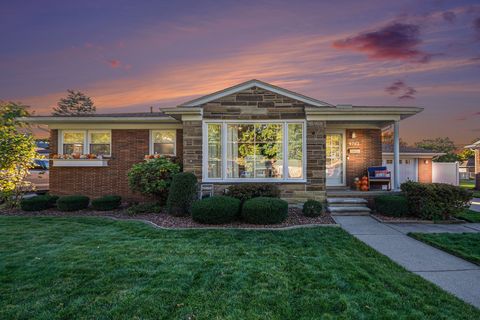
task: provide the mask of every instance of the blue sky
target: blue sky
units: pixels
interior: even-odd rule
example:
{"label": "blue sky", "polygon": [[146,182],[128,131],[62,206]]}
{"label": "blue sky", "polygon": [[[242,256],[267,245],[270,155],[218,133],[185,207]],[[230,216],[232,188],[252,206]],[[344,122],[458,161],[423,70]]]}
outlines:
{"label": "blue sky", "polygon": [[254,78],[269,82],[334,104],[349,103],[356,105],[412,105],[426,107],[422,114],[402,122],[401,137],[409,142],[440,136],[449,136],[460,145],[480,136],[480,4],[476,1],[230,1],[3,1],[0,5],[0,71],[0,99],[20,101],[30,105],[37,114],[47,114],[67,89],[81,90],[93,98],[99,112],[147,111],[151,107],[167,107]]}

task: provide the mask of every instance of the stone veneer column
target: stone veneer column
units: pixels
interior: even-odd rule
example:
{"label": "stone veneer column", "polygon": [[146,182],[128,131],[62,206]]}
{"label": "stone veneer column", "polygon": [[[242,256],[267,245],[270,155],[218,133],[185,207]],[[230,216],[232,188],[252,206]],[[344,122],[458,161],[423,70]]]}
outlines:
{"label": "stone veneer column", "polygon": [[306,136],[306,154],[307,170],[306,168],[307,183],[305,189],[307,198],[322,200],[325,198],[326,184],[326,121],[314,121],[307,121]]}
{"label": "stone veneer column", "polygon": [[183,170],[186,172],[191,172],[195,174],[200,183],[202,176],[202,121],[183,121]]}

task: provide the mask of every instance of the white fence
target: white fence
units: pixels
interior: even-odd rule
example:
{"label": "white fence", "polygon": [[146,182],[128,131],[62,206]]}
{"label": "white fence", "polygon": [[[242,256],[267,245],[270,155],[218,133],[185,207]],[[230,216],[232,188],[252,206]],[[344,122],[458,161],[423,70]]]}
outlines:
{"label": "white fence", "polygon": [[436,162],[432,162],[432,182],[437,183],[446,183],[458,186],[459,184],[459,162],[450,162],[446,163]]}

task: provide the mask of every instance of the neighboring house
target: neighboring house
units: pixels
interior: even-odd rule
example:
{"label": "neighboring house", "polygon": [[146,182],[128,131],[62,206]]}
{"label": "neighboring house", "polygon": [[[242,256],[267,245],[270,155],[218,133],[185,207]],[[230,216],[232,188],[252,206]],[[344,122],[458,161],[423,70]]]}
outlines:
{"label": "neighboring house", "polygon": [[464,147],[471,149],[475,151],[475,167],[476,185],[476,189],[479,190],[480,190],[480,140],[472,144]]}
{"label": "neighboring house", "polygon": [[292,203],[298,203],[310,199],[324,199],[328,187],[351,187],[355,178],[364,176],[368,167],[382,165],[381,129],[393,124],[395,129],[395,142],[399,141],[398,128],[401,120],[420,112],[423,108],[387,106],[381,107],[341,105],[336,106],[257,80],[252,80],[156,113],[118,114],[99,114],[88,116],[41,116],[25,118],[28,122],[48,125],[51,133],[51,153],[66,154],[77,153],[102,155],[102,159],[51,160],[50,179],[50,193],[55,194],[83,194],[93,197],[109,194],[118,194],[127,199],[142,198],[128,190],[127,173],[133,164],[143,161],[146,154],[159,154],[178,157],[183,163],[184,171],[193,172],[202,184],[212,184],[218,194],[229,185],[246,182],[277,183],[281,190],[281,197]]}
{"label": "neighboring house", "polygon": [[475,158],[473,157],[474,158],[470,158],[466,161],[462,161],[459,165],[459,171],[460,179],[474,179],[475,177]]}
{"label": "neighboring house", "polygon": [[[408,180],[425,183],[432,183],[432,158],[445,154],[423,149],[406,146],[400,146],[400,158],[399,162],[400,168],[400,184]],[[393,172],[393,160],[394,156],[393,149],[393,145],[389,144],[382,144],[382,153],[383,165],[387,167],[388,170]]]}

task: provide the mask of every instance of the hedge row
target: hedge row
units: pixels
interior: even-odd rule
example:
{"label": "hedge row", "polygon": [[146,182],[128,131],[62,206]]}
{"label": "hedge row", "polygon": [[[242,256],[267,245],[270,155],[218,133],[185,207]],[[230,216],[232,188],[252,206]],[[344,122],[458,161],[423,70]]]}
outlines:
{"label": "hedge row", "polygon": [[[60,197],[48,194],[25,199],[22,199],[20,206],[23,211],[40,211],[55,207],[62,211],[76,211],[88,208],[90,201],[89,197],[81,195],[72,195]],[[109,195],[111,196],[106,196],[92,200],[91,204],[93,209],[104,211],[113,210],[119,207],[121,203],[121,197],[119,196]]]}
{"label": "hedge row", "polygon": [[192,216],[193,220],[201,223],[212,224],[219,224],[232,222],[240,217],[246,222],[254,224],[268,224],[281,223],[287,218],[288,212],[288,205],[286,201],[277,198],[263,197],[257,197],[252,199],[246,200],[241,209],[241,202],[239,199],[227,196],[214,196],[194,202],[192,206]]}

